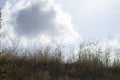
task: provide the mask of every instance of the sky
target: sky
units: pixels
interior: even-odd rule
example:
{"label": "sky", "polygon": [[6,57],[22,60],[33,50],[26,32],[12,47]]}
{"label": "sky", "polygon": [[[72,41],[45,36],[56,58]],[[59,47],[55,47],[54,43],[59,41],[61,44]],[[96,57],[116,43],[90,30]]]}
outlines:
{"label": "sky", "polygon": [[94,48],[103,46],[102,47],[106,49],[108,49],[105,47],[112,47],[114,51],[114,49],[120,49],[120,22],[120,1],[118,0],[0,0],[0,6],[2,9],[2,27],[0,30],[0,35],[4,35],[2,36],[5,38],[0,38],[0,42],[2,40],[4,44],[7,41],[11,41],[6,44],[11,46],[11,45],[15,47],[17,42],[21,43],[20,47],[21,46],[24,47],[39,46],[39,44],[43,46],[50,45],[54,47],[56,44],[62,46],[60,45],[65,46],[67,45],[67,50],[64,51],[67,52],[68,50],[72,50],[67,53],[74,51],[76,51],[75,52],[79,50],[79,43],[83,41],[84,38],[87,38],[90,42],[89,37],[91,37],[95,39],[99,38],[101,40],[97,46],[94,46]]}
{"label": "sky", "polygon": [[[84,37],[88,37],[88,36],[104,38],[107,37],[113,37],[120,34],[120,8],[119,4],[120,6],[120,1],[118,0],[73,0],[75,1],[71,0],[54,0],[54,2],[55,2],[61,6],[63,10],[64,11],[68,13],[70,14],[68,15],[70,15],[72,19],[72,23],[74,24],[76,29],[78,30],[79,34],[83,36]],[[3,7],[5,3],[6,0],[0,0],[0,7]]]}
{"label": "sky", "polygon": [[5,4],[6,0],[0,0],[0,8],[3,8],[4,4]]}
{"label": "sky", "polygon": [[72,19],[74,23],[78,28],[79,32],[82,36],[90,36],[90,35],[94,37],[103,37],[101,38],[110,37],[114,37],[115,35],[119,35],[120,33],[120,0],[73,0],[75,1],[71,0],[55,0],[56,2],[61,4],[62,8],[72,16]]}
{"label": "sky", "polygon": [[64,11],[63,10],[60,5],[56,4],[53,0],[19,0],[21,1],[15,0],[7,0],[5,5],[3,6],[2,11],[2,28],[3,34],[7,34],[6,35],[14,40],[14,39],[18,38],[23,39],[20,41],[24,41],[23,43],[27,44],[27,42],[30,42],[39,40],[40,43],[45,44],[51,43],[60,44],[71,44],[75,42],[80,38],[80,34],[75,30],[75,26],[72,22],[72,18],[69,14]]}

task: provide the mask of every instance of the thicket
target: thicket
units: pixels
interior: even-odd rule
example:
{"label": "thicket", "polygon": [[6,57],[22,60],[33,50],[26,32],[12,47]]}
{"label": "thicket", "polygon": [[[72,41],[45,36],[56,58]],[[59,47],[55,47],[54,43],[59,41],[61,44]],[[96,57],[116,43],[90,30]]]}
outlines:
{"label": "thicket", "polygon": [[[65,60],[62,52],[60,48],[56,48],[55,50],[51,52],[50,49],[51,48],[43,49],[39,49],[33,53],[28,51],[27,50],[21,53],[19,53],[19,50],[11,49],[1,49],[0,54],[0,80],[120,80],[120,59],[119,55],[116,55],[114,58],[110,59],[110,55],[111,51],[110,49],[106,49],[104,52],[101,48],[95,50],[91,48],[87,48],[84,46],[80,46],[80,48],[77,54],[70,57]],[[120,52],[118,51],[116,52],[120,54]]]}

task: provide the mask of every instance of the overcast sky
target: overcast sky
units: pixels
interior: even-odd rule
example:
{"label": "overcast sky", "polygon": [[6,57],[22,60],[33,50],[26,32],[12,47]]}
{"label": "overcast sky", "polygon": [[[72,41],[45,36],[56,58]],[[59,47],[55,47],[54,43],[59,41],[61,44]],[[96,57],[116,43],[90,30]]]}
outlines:
{"label": "overcast sky", "polygon": [[[53,0],[57,3],[60,4],[63,10],[71,15],[73,24],[76,26],[78,31],[79,31],[80,35],[85,36],[102,37],[114,37],[115,35],[119,35],[120,33],[120,0]],[[0,0],[0,6],[1,8],[4,4],[5,0]]]}

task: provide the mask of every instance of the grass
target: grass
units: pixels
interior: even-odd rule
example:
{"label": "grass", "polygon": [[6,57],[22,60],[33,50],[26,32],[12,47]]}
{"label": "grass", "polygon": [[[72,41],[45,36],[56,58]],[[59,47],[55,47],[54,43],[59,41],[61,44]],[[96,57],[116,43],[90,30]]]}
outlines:
{"label": "grass", "polygon": [[[17,52],[14,50],[2,50],[0,53],[0,80],[120,80],[120,58],[116,56],[118,58],[113,59],[113,61],[111,64],[110,57],[110,51],[108,48],[107,50],[103,52],[102,49],[95,50],[94,49],[92,53],[90,48],[80,48],[80,51],[79,49],[77,57],[74,56],[69,58],[66,60],[64,60],[64,58],[60,49],[59,48],[55,50],[57,51],[53,51],[51,55],[49,49],[42,50],[42,49],[35,52],[36,53],[31,53],[26,51],[21,55]],[[104,55],[101,55],[101,53],[104,53]]]}

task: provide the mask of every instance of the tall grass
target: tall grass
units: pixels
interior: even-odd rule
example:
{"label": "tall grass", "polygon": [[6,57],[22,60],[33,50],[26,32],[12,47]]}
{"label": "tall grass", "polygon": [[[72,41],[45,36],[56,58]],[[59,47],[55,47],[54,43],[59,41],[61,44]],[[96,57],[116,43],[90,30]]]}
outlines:
{"label": "tall grass", "polygon": [[80,48],[77,54],[78,55],[72,56],[66,60],[64,60],[65,55],[64,57],[62,54],[62,53],[61,49],[58,48],[51,52],[49,48],[42,50],[44,49],[40,49],[34,52],[34,53],[26,51],[23,52],[22,55],[17,51],[13,49],[2,49],[0,52],[0,80],[120,80],[120,57],[118,56],[117,56],[111,61],[110,56],[111,50],[109,49],[105,49],[107,50],[103,51],[102,48],[94,49],[90,47],[87,47],[83,45],[80,45]]}

